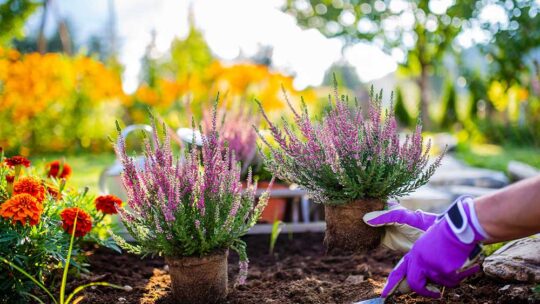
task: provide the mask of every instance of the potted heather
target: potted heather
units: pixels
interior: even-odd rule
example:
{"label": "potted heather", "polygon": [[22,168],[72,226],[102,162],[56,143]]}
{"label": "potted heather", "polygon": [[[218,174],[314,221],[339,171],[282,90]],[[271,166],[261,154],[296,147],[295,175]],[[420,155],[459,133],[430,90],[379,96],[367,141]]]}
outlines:
{"label": "potted heather", "polygon": [[248,259],[246,253],[246,245],[240,238],[254,225],[264,208],[268,198],[268,192],[262,195],[257,204],[254,203],[256,187],[251,181],[250,173],[248,173],[247,187],[243,188],[240,178],[242,169],[234,156],[220,139],[216,127],[216,113],[214,108],[213,120],[211,130],[203,138],[202,147],[197,148],[193,145],[191,151],[186,151],[185,157],[174,157],[171,150],[169,134],[165,130],[163,136],[159,136],[154,122],[154,135],[152,139],[145,139],[146,145],[144,169],[137,167],[133,159],[127,155],[122,137],[115,146],[115,150],[124,167],[122,177],[128,196],[128,210],[121,210],[120,216],[129,233],[136,241],[135,245],[129,244],[117,237],[119,244],[129,251],[140,254],[157,254],[165,256],[171,274],[173,294],[177,303],[215,303],[223,299],[227,294],[228,277],[227,272],[228,249],[236,251],[240,258],[240,272],[237,283],[243,284],[247,274]]}
{"label": "potted heather", "polygon": [[301,112],[297,112],[287,100],[294,117],[294,126],[284,119],[281,128],[272,123],[261,109],[277,147],[272,146],[261,135],[260,137],[270,150],[265,162],[271,172],[280,178],[299,185],[307,190],[315,201],[325,205],[325,218],[327,225],[325,239],[328,253],[362,252],[375,247],[379,244],[383,230],[365,225],[362,220],[363,215],[368,212],[383,209],[387,199],[406,195],[426,183],[440,163],[442,155],[430,164],[428,156],[430,148],[430,142],[424,147],[420,124],[418,123],[414,133],[400,140],[392,105],[389,110],[383,111],[382,104],[382,92],[374,95],[372,88],[365,116],[357,101],[351,103],[344,95],[339,99],[336,88],[334,100],[319,122],[312,121],[304,104]]}

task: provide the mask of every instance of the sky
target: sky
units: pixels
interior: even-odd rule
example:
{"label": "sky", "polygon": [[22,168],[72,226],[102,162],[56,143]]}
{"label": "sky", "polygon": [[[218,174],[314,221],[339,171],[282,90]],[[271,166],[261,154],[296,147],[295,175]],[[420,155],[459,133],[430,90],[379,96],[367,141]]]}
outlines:
{"label": "sky", "polygon": [[[309,86],[319,85],[322,81],[326,70],[335,62],[342,58],[342,42],[338,39],[328,39],[316,30],[300,28],[293,17],[281,11],[282,0],[204,0],[190,1],[168,0],[114,0],[120,60],[125,66],[124,79],[124,89],[128,92],[135,91],[139,80],[140,61],[151,38],[151,31],[156,30],[156,48],[159,54],[166,54],[174,37],[185,37],[188,32],[188,16],[190,4],[192,7],[196,26],[202,31],[213,53],[219,58],[226,61],[233,61],[240,54],[247,56],[255,54],[260,46],[273,46],[272,58],[274,67],[281,72],[295,76],[295,86],[300,89]],[[77,42],[85,44],[91,34],[106,34],[109,10],[109,0],[53,0],[53,5],[47,20],[47,32],[53,32],[58,15],[69,19],[74,29]],[[356,68],[361,81],[368,81],[382,77],[396,69],[397,65],[394,59],[370,44],[358,44],[343,54]],[[31,17],[26,26],[26,31],[35,31],[41,19],[41,12]]]}

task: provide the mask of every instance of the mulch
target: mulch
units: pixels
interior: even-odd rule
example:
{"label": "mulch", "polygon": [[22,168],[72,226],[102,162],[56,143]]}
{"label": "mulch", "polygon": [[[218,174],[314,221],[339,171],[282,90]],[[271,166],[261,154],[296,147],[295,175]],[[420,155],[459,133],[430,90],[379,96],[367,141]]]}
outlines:
{"label": "mulch", "polygon": [[[229,295],[224,303],[260,303],[350,303],[378,296],[381,291],[387,276],[401,255],[382,248],[376,249],[363,255],[347,256],[328,256],[324,254],[323,234],[308,234],[280,235],[273,255],[268,253],[269,235],[246,236],[250,261],[249,275],[247,284],[235,287],[235,278],[238,272],[238,259],[233,252],[229,257]],[[96,248],[89,252],[89,258],[91,274],[83,276],[71,282],[68,287],[73,288],[77,285],[94,281],[102,281],[131,287],[129,291],[99,287],[86,290],[82,303],[139,303],[143,304],[158,303],[166,304],[175,302],[170,290],[170,277],[163,259],[159,257],[141,259],[135,255],[121,254],[102,248]],[[386,303],[540,303],[539,295],[532,292],[532,286],[523,283],[498,281],[480,273],[462,283],[458,288],[445,290],[442,299],[434,300],[411,294],[388,299]]]}

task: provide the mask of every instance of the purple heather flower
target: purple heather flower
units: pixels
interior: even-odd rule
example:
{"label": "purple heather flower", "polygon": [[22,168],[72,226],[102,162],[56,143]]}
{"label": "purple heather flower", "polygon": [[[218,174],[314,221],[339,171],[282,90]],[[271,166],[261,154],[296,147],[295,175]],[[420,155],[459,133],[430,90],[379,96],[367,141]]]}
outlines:
{"label": "purple heather flower", "polygon": [[321,122],[311,121],[305,107],[300,111],[296,111],[287,99],[288,104],[291,109],[296,128],[291,127],[287,121],[283,121],[280,127],[270,121],[260,105],[260,109],[277,146],[273,146],[258,133],[262,141],[270,150],[270,155],[265,157],[265,161],[270,171],[280,178],[303,186],[317,201],[325,203],[330,200],[336,203],[365,198],[386,198],[404,195],[425,184],[440,162],[442,155],[431,165],[427,165],[430,146],[429,141],[424,152],[421,124],[418,124],[413,135],[407,135],[404,141],[400,141],[393,105],[387,111],[382,108],[382,94],[371,94],[371,99],[367,104],[367,115],[363,115],[359,104],[351,105],[345,97],[339,98],[336,90],[334,100],[330,100],[331,108],[322,118]]}
{"label": "purple heather flower", "polygon": [[[168,133],[161,135],[154,121],[152,139],[144,139],[144,165],[137,164],[135,159],[127,155],[123,138],[119,138],[115,151],[124,168],[122,179],[127,192],[130,211],[120,212],[121,219],[144,252],[187,256],[208,254],[215,250],[229,246],[245,257],[245,245],[234,245],[242,242],[239,238],[256,222],[268,200],[268,192],[260,198],[257,205],[255,197],[256,188],[251,185],[251,172],[248,173],[248,188],[242,187],[241,176],[241,165],[237,160],[252,152],[242,143],[254,141],[252,137],[257,135],[232,137],[231,146],[225,143],[217,129],[217,115],[214,110],[209,129],[205,130],[202,147],[195,146],[182,157],[174,157]],[[247,270],[247,260],[243,260],[241,276],[245,277]],[[244,126],[242,133],[246,130],[253,132],[250,126]]]}
{"label": "purple heather flower", "polygon": [[253,125],[258,125],[260,121],[259,116],[245,109],[241,105],[230,109],[220,108],[216,115],[208,110],[203,113],[203,132],[207,135],[216,129],[219,134],[219,141],[221,145],[227,145],[230,152],[238,161],[242,163],[242,168],[245,173],[248,166],[254,161],[256,154],[256,145],[257,135],[252,128]]}
{"label": "purple heather flower", "polygon": [[248,272],[248,268],[249,264],[248,261],[240,261],[239,264],[239,274],[238,279],[237,281],[239,285],[241,285],[245,284],[247,278]]}

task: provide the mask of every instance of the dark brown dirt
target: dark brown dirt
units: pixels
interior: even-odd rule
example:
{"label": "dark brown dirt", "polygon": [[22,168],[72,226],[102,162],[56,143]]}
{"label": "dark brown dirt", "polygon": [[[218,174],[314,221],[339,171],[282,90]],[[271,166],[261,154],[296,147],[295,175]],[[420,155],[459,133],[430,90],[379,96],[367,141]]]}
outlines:
{"label": "dark brown dirt", "polygon": [[[238,272],[237,259],[234,253],[229,254],[229,295],[224,303],[260,303],[349,303],[377,296],[381,291],[387,275],[400,257],[396,254],[384,249],[375,249],[364,255],[350,256],[325,256],[322,234],[295,234],[291,239],[286,235],[280,235],[274,255],[268,255],[268,236],[249,236],[245,238],[248,244],[248,253],[251,261],[247,285],[234,287],[235,278]],[[81,278],[70,284],[72,289],[76,284],[87,283],[91,281],[103,281],[132,287],[131,291],[118,290],[100,287],[88,290],[82,303],[159,303],[164,304],[175,303],[170,288],[170,278],[162,258],[147,258],[142,260],[136,256],[126,254],[120,255],[104,249],[97,249],[88,257],[91,264],[92,275]],[[443,299],[433,300],[413,295],[405,295],[389,299],[388,303],[540,303],[540,299],[535,299],[530,285],[496,281],[480,274],[462,283],[459,288],[445,290]]]}

